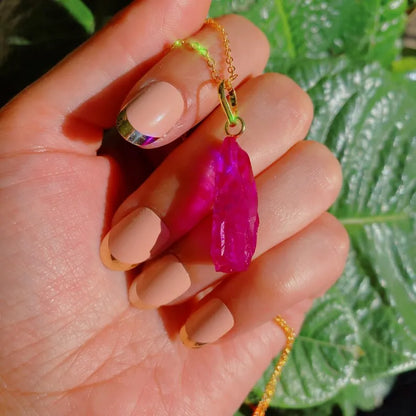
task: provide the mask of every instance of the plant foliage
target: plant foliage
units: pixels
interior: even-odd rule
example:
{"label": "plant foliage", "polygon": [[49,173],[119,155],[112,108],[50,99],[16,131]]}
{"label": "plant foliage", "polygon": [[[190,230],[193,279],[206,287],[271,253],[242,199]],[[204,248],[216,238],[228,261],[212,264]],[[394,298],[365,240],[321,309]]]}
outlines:
{"label": "plant foliage", "polygon": [[[325,143],[341,161],[344,174],[344,187],[338,200],[331,210],[345,225],[351,238],[351,250],[344,274],[335,286],[323,297],[317,301],[308,315],[278,387],[270,414],[289,416],[331,416],[334,406],[338,407],[344,416],[353,416],[358,409],[370,410],[380,404],[397,374],[416,367],[416,116],[416,82],[416,62],[414,57],[400,58],[401,44],[400,40],[406,20],[405,10],[414,6],[414,1],[387,0],[213,0],[211,16],[232,12],[243,14],[263,29],[270,41],[272,51],[268,69],[288,74],[310,94],[315,106],[315,117],[308,138]],[[0,2],[0,19],[10,23],[0,25],[9,62],[17,63],[8,70],[2,65],[0,72],[7,79],[15,79],[15,84],[4,83],[5,100],[53,64],[77,44],[82,41],[128,1],[104,0],[39,0],[30,13],[19,12],[19,1]],[[247,398],[248,403],[255,403],[260,397],[271,371],[272,365]],[[24,64],[31,53],[36,57],[29,69]],[[242,406],[238,415],[251,414],[248,406]],[[43,10],[48,10],[49,16],[44,16]]]}
{"label": "plant foliage", "polygon": [[[416,367],[416,227],[415,218],[416,196],[416,84],[406,78],[406,71],[415,69],[412,60],[394,64],[399,70],[394,73],[392,64],[400,52],[400,37],[404,29],[407,3],[401,0],[335,1],[310,0],[236,1],[229,3],[214,0],[212,15],[238,11],[248,17],[265,31],[273,47],[268,69],[288,74],[310,94],[315,106],[315,118],[307,138],[325,143],[341,161],[344,175],[344,185],[340,197],[330,211],[346,225],[351,241],[351,250],[343,277],[325,296],[317,301],[308,316],[295,344],[293,354],[284,370],[272,406],[296,410],[277,412],[283,415],[330,415],[335,404],[345,416],[353,416],[357,409],[370,410],[380,404],[392,383],[391,376]],[[271,366],[249,395],[248,402],[255,402],[259,399],[272,370]]]}
{"label": "plant foliage", "polygon": [[73,17],[85,30],[88,34],[92,34],[95,29],[95,19],[90,9],[86,6],[82,0],[54,0],[59,4],[67,10]]}

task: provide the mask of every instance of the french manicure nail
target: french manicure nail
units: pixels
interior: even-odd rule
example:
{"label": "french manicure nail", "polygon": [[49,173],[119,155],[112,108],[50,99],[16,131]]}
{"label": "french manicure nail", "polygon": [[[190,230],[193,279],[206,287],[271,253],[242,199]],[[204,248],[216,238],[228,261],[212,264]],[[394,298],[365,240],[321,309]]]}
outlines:
{"label": "french manicure nail", "polygon": [[183,294],[191,286],[191,280],[183,264],[173,255],[169,254],[157,260],[144,269],[142,273],[136,278],[131,287],[129,295],[130,301],[134,306],[143,309],[153,309],[171,302]]}
{"label": "french manicure nail", "polygon": [[180,92],[172,84],[162,81],[154,82],[141,89],[135,97],[127,105],[120,113],[117,120],[117,128],[120,134],[127,140],[133,144],[143,146],[150,144],[166,134],[170,129],[174,127],[181,117],[184,109],[184,101]]}
{"label": "french manicure nail", "polygon": [[169,233],[167,227],[155,212],[149,208],[145,207],[140,207],[125,217],[110,230],[108,240],[108,247],[112,257],[120,262],[128,264],[138,264],[146,260],[159,250],[169,240]]}
{"label": "french manicure nail", "polygon": [[125,263],[121,262],[112,256],[109,247],[108,243],[109,239],[109,234],[108,232],[102,241],[100,247],[100,255],[102,263],[108,268],[115,271],[126,271],[134,268],[138,265],[134,263]]}
{"label": "french manicure nail", "polygon": [[182,328],[180,332],[180,336],[183,343],[187,346],[193,348],[198,348],[208,343],[212,343],[216,341],[228,332],[234,326],[234,318],[227,306],[219,299],[215,298],[209,301],[191,315]]}

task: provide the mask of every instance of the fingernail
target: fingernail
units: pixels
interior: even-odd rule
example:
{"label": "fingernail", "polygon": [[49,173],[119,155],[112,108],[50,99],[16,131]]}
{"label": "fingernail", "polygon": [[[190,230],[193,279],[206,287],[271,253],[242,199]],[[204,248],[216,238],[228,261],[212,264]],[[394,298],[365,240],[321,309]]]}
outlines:
{"label": "fingernail", "polygon": [[131,143],[136,145],[145,146],[152,143],[172,129],[181,117],[184,109],[184,101],[180,92],[172,85],[166,82],[161,81],[152,83],[141,89],[135,97],[127,105],[120,113],[117,120],[117,129],[122,136]]}
{"label": "fingernail", "polygon": [[134,306],[143,309],[153,309],[171,302],[183,294],[191,286],[191,280],[186,270],[181,262],[173,255],[166,255],[145,268],[141,274],[136,278],[131,287],[129,295],[130,301]]}
{"label": "fingernail", "polygon": [[166,226],[154,211],[146,207],[140,207],[125,217],[110,230],[108,238],[108,247],[112,257],[119,262],[127,264],[138,264],[146,260],[156,253],[165,245],[169,238],[169,233]]}
{"label": "fingernail", "polygon": [[102,263],[108,268],[115,271],[126,271],[132,269],[138,265],[134,263],[125,263],[121,262],[112,256],[109,247],[108,243],[109,239],[109,233],[104,237],[101,243],[100,250],[100,255]]}
{"label": "fingernail", "polygon": [[208,343],[212,343],[216,341],[228,332],[234,326],[234,319],[230,311],[227,307],[221,300],[214,298],[209,301],[191,315],[180,331],[180,336],[183,343],[187,346],[193,348],[198,348]]}

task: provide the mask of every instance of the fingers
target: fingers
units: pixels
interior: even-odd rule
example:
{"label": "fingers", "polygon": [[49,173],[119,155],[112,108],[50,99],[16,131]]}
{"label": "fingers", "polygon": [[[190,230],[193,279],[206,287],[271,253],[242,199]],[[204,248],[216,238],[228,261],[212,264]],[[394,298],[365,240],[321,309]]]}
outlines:
{"label": "fingers", "polygon": [[[119,14],[101,31],[63,61],[45,76],[24,92],[2,111],[8,115],[8,128],[13,131],[7,136],[14,139],[2,143],[2,150],[8,152],[40,146],[62,149],[80,150],[94,153],[101,140],[102,129],[113,125],[122,102],[130,88],[155,62],[174,40],[189,36],[201,27],[209,8],[210,0],[193,1],[189,0],[143,0],[134,2]],[[62,141],[62,133],[72,140]]]}
{"label": "fingers", "polygon": [[238,274],[222,282],[189,317],[181,331],[181,337],[186,345],[196,347],[209,343],[215,342],[226,334],[228,338],[258,326],[300,302],[316,298],[330,287],[341,274],[345,263],[348,251],[348,236],[341,224],[329,214],[324,214],[302,231],[269,251],[254,261],[246,272]]}
{"label": "fingers", "polygon": [[[258,232],[258,241],[254,258],[258,257],[288,238],[300,231],[317,218],[335,201],[341,186],[341,173],[339,164],[333,155],[321,144],[309,141],[297,144],[280,159],[258,177],[256,181],[258,190],[260,226]],[[140,274],[133,283],[130,292],[132,303],[140,307],[156,307],[174,301],[179,294],[184,295],[175,301],[179,302],[193,296],[220,279],[224,275],[216,272],[210,256],[211,221],[208,217],[169,250],[170,255],[157,259]]]}
{"label": "fingers", "polygon": [[[170,143],[208,115],[218,104],[217,82],[213,81],[211,71],[202,55],[184,46],[172,50],[142,78],[128,95],[118,121],[118,130],[131,143],[148,148],[158,147]],[[238,85],[248,78],[262,73],[268,59],[269,49],[267,40],[261,31],[249,21],[237,15],[229,15],[218,20],[227,32],[232,50],[233,63],[238,70],[238,77],[234,86]],[[190,38],[208,50],[215,63],[215,69],[225,80],[228,76],[225,60],[223,40],[220,34],[211,25],[205,25],[202,30]],[[247,50],[252,51],[248,55]]]}
{"label": "fingers", "polygon": [[[140,263],[155,255],[189,231],[206,216],[212,204],[214,186],[213,157],[224,137],[224,115],[219,107],[194,133],[191,137],[173,152],[141,187],[124,202],[115,215],[113,221],[114,226],[103,244],[102,256],[106,264],[111,268],[115,268],[114,257],[122,263],[121,268],[129,264]],[[267,168],[297,142],[303,139],[307,132],[312,118],[312,107],[309,97],[291,80],[283,76],[275,74],[267,74],[249,81],[238,90],[240,101],[240,114],[245,120],[247,127],[246,132],[239,139],[240,145],[249,153],[255,175]]]}

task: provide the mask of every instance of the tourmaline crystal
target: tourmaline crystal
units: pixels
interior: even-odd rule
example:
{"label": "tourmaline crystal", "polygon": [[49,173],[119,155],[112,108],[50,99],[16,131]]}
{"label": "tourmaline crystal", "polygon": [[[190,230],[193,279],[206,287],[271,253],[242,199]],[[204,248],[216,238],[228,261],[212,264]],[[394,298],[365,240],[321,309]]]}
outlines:
{"label": "tourmaline crystal", "polygon": [[245,271],[248,267],[256,247],[259,220],[258,215],[258,197],[250,161],[247,154],[238,144],[235,137],[226,137],[216,158],[215,192],[214,196],[211,253],[216,271],[229,272]]}

